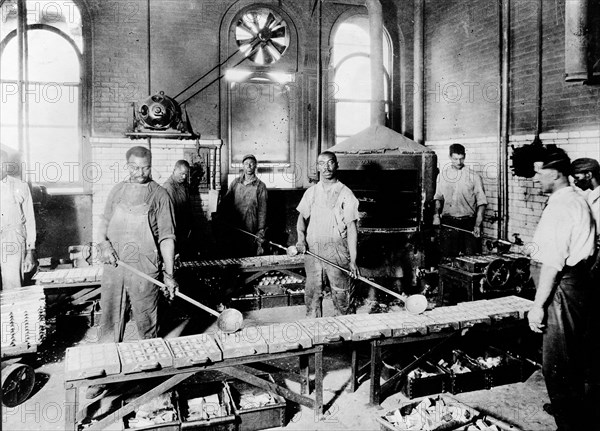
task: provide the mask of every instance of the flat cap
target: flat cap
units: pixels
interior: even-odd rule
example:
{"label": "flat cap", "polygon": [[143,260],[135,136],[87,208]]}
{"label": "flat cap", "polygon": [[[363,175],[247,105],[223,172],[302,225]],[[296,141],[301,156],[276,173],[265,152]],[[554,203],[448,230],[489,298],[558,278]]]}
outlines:
{"label": "flat cap", "polygon": [[600,171],[600,165],[597,160],[590,158],[579,158],[574,160],[571,165],[572,173],[582,173],[586,172],[599,173]]}
{"label": "flat cap", "polygon": [[257,161],[256,157],[252,154],[247,154],[243,157],[242,162],[243,163],[246,159],[250,159],[254,160],[255,163],[257,163]]}
{"label": "flat cap", "polygon": [[542,169],[553,169],[558,171],[565,175],[569,175],[571,170],[571,163],[570,159],[567,154],[563,149],[559,148],[553,148],[548,150],[542,159]]}

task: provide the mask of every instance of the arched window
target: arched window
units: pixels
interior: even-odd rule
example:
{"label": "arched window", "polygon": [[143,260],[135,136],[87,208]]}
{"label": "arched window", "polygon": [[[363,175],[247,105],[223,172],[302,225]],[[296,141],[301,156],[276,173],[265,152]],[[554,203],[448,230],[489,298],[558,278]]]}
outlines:
{"label": "arched window", "polygon": [[[333,96],[335,107],[334,123],[335,127],[335,144],[336,144],[364,129],[370,125],[371,80],[369,23],[367,15],[355,15],[340,23],[333,36],[332,62],[333,70],[333,82],[329,89],[329,94]],[[390,80],[391,62],[391,42],[388,34],[384,31],[383,45],[384,87],[384,95],[386,115],[389,121],[391,99],[390,94],[391,84]]]}
{"label": "arched window", "polygon": [[[0,141],[6,146],[19,152],[23,163],[22,168],[25,178],[33,182],[44,184],[54,191],[80,191],[84,188],[81,173],[84,158],[84,149],[82,124],[84,120],[83,99],[84,70],[82,21],[79,9],[73,1],[22,1],[23,9],[19,7],[20,0],[7,0],[2,6],[2,27],[0,35],[0,82],[2,86],[2,103],[0,117]],[[26,17],[21,34],[17,28],[24,12]]]}

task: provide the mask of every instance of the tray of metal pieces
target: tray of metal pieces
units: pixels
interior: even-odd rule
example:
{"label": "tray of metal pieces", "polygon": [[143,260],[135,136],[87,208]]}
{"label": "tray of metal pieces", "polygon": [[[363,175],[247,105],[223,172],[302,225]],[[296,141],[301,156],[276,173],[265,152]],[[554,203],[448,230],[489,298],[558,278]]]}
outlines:
{"label": "tray of metal pieces", "polygon": [[219,347],[223,353],[223,359],[262,354],[268,353],[268,347],[266,342],[259,330],[255,327],[246,327],[236,332],[228,334],[220,331],[216,333],[215,339]]}
{"label": "tray of metal pieces", "polygon": [[468,309],[469,308],[454,306],[450,306],[441,308],[439,309],[444,311],[444,315],[448,317],[448,319],[458,322],[460,329],[468,328],[480,323],[491,324],[491,319],[487,314],[481,311]]}
{"label": "tray of metal pieces", "polygon": [[154,338],[143,340],[119,343],[118,342],[117,346],[122,366],[122,372],[125,374],[147,371],[153,371],[173,366],[173,357],[165,341],[161,338]]}
{"label": "tray of metal pieces", "polygon": [[167,339],[165,340],[171,351],[173,356],[173,366],[176,368],[181,368],[201,364],[217,362],[223,360],[222,353],[214,339],[209,334],[200,334],[194,335]]}
{"label": "tray of metal pieces", "polygon": [[116,343],[95,343],[66,348],[65,367],[65,380],[75,380],[102,377],[121,373],[121,365]]}
{"label": "tray of metal pieces", "polygon": [[454,266],[465,271],[473,273],[479,273],[484,272],[487,266],[493,261],[497,259],[502,258],[502,256],[493,254],[495,255],[485,255],[463,256],[455,257],[453,262]]}
{"label": "tray of metal pieces", "polygon": [[489,301],[495,304],[502,305],[512,308],[515,311],[519,311],[519,319],[524,319],[531,308],[533,304],[533,301],[528,299],[513,295],[504,297],[498,298]]}
{"label": "tray of metal pieces", "polygon": [[290,322],[288,323],[281,323],[256,327],[260,332],[268,347],[268,353],[275,353],[299,349],[303,349],[312,347],[313,343],[310,336],[298,322]]}
{"label": "tray of metal pieces", "polygon": [[354,314],[350,315],[337,316],[334,318],[338,320],[344,325],[349,328],[352,333],[351,340],[356,341],[366,340],[384,337],[391,337],[392,331],[388,326],[374,318],[373,315],[367,314]]}
{"label": "tray of metal pieces", "polygon": [[482,300],[478,301],[459,303],[457,307],[465,308],[482,314],[486,314],[491,320],[492,322],[496,322],[509,319],[516,320],[524,318],[526,312],[523,305],[519,307],[505,303],[498,302],[498,298],[496,299]]}
{"label": "tray of metal pieces", "polygon": [[401,337],[414,334],[419,334],[426,335],[428,332],[428,326],[433,323],[427,316],[413,314],[405,311],[400,311],[400,312],[372,314],[373,318],[386,325],[392,330],[392,337]]}
{"label": "tray of metal pieces", "polygon": [[320,317],[322,318],[304,319],[297,321],[301,325],[310,336],[314,344],[323,344],[341,341],[348,341],[352,339],[352,333],[349,328],[334,317]]}
{"label": "tray of metal pieces", "polygon": [[454,307],[441,307],[426,311],[423,314],[433,322],[427,326],[430,333],[436,332],[440,332],[446,330],[460,330],[460,324],[453,309]]}
{"label": "tray of metal pieces", "polygon": [[50,271],[41,271],[32,277],[36,282],[36,284],[48,284],[71,283],[94,282],[100,282],[103,274],[103,266],[92,266],[88,267],[63,269],[58,269]]}

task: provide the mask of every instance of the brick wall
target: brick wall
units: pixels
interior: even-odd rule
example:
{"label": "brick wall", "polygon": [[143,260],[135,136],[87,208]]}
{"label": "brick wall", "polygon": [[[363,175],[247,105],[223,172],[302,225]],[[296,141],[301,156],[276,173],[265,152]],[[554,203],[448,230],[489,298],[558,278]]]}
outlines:
{"label": "brick wall", "polygon": [[[498,226],[497,217],[498,203],[497,174],[497,137],[491,137],[470,139],[427,141],[426,145],[436,151],[441,169],[448,161],[448,146],[455,142],[463,144],[466,148],[467,153],[465,163],[482,175],[488,203],[485,214],[484,223],[484,233],[496,239]],[[513,241],[515,232],[525,242],[524,249],[531,248],[530,241],[549,196],[541,193],[539,186],[534,183],[533,179],[527,179],[513,176],[509,173],[508,232],[508,239]],[[566,132],[550,132],[539,135],[544,144],[554,144],[566,150],[572,160],[581,157],[591,157],[600,160],[600,130],[595,130]],[[510,144],[516,147],[533,142],[534,135],[511,135]]]}
{"label": "brick wall", "polygon": [[[426,38],[425,43],[426,79],[426,140],[455,139],[496,135],[498,126],[499,93],[498,2],[494,0],[476,0],[467,2],[459,0],[446,0],[440,7],[440,2],[426,2]],[[596,130],[600,127],[600,86],[585,86],[564,81],[564,0],[543,1],[542,92],[542,132]],[[536,21],[538,0],[511,1],[510,36],[510,133],[519,134],[534,133],[536,124],[537,48],[537,30]]]}

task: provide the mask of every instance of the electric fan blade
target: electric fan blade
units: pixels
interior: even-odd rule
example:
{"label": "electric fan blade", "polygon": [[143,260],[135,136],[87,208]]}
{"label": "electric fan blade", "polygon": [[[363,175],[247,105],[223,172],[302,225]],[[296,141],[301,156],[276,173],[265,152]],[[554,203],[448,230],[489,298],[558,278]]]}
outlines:
{"label": "electric fan blade", "polygon": [[271,37],[273,38],[284,37],[286,36],[286,26],[282,25],[278,27],[273,29],[271,33]]}
{"label": "electric fan blade", "polygon": [[271,28],[271,26],[276,19],[272,13],[268,13],[270,14],[268,15],[264,25],[262,28]]}
{"label": "electric fan blade", "polygon": [[257,30],[252,28],[248,25],[244,19],[241,19],[238,24],[238,27],[241,28],[246,31],[250,34],[254,36],[256,36],[258,32]]}
{"label": "electric fan blade", "polygon": [[250,56],[251,60],[259,64],[265,64],[264,61],[264,56],[262,46],[261,46],[257,49],[256,53]]}
{"label": "electric fan blade", "polygon": [[238,41],[238,43],[246,41],[255,38],[256,36],[240,26],[239,25],[236,29],[235,33],[236,41]]}
{"label": "electric fan blade", "polygon": [[283,50],[280,51],[273,43],[270,39],[266,45],[266,47],[268,51],[275,59],[275,60],[279,60],[283,51]]}
{"label": "electric fan blade", "polygon": [[[281,55],[285,50],[286,48],[286,45],[277,41],[273,39],[270,39],[269,42]],[[283,41],[286,39],[282,38],[276,38],[279,39],[283,39]]]}
{"label": "electric fan blade", "polygon": [[264,64],[269,64],[273,63],[275,59],[268,46],[266,44],[262,49],[264,60]]}

